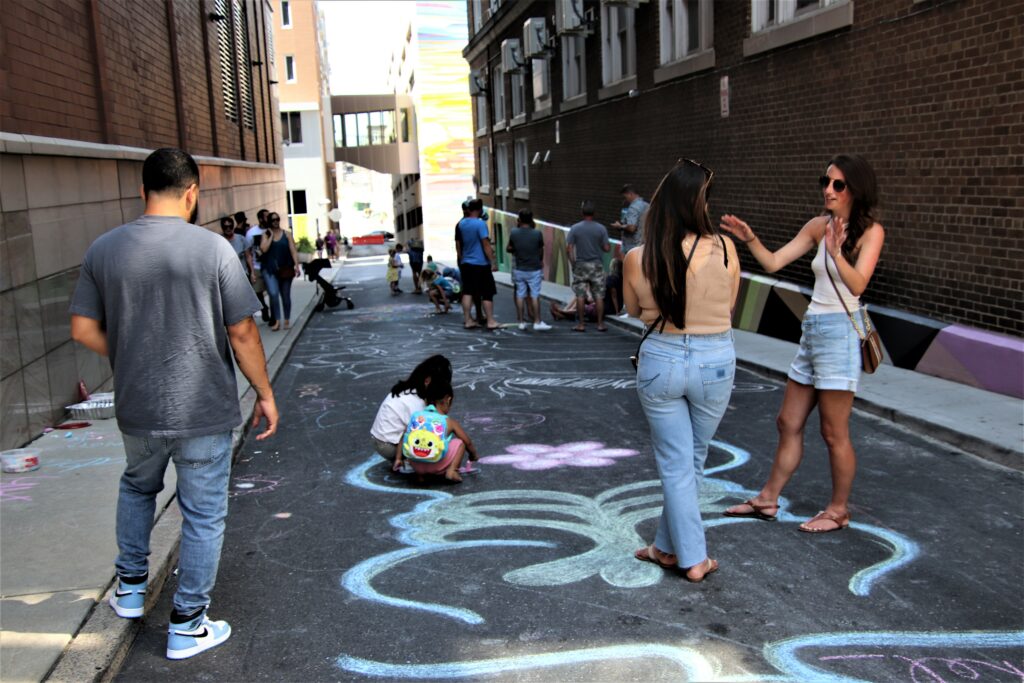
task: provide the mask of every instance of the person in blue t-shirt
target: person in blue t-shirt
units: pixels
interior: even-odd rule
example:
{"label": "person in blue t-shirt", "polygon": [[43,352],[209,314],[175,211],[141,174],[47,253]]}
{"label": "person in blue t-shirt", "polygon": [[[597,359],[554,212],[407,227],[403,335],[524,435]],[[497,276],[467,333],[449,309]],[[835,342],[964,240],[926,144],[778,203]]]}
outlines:
{"label": "person in blue t-shirt", "polygon": [[462,280],[462,306],[464,314],[464,328],[469,329],[477,328],[481,325],[469,315],[474,296],[481,298],[487,329],[492,330],[500,327],[493,314],[493,298],[496,293],[496,288],[492,272],[497,269],[497,263],[489,235],[487,224],[480,218],[483,211],[483,205],[481,199],[472,199],[467,204],[467,216],[460,221],[457,229],[461,243],[461,258],[460,265]]}

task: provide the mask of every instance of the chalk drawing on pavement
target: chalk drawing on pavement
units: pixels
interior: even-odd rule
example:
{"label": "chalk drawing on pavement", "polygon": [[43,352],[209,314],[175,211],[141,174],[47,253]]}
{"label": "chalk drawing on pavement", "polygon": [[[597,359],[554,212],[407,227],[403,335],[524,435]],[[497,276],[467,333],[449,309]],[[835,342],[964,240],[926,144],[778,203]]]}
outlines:
{"label": "chalk drawing on pavement", "polygon": [[267,493],[275,490],[279,486],[283,479],[279,477],[272,477],[259,474],[253,474],[234,477],[232,481],[232,489],[229,493],[229,497],[237,497],[246,495]]}
{"label": "chalk drawing on pavement", "polygon": [[520,470],[544,470],[562,467],[607,467],[615,464],[619,459],[638,455],[639,451],[626,448],[607,448],[602,442],[586,441],[551,445],[531,443],[510,445],[504,454],[485,456],[479,462],[484,463],[508,465]]}
{"label": "chalk drawing on pavement", "polygon": [[45,476],[32,476],[30,477],[19,477],[11,479],[0,480],[0,503],[7,502],[32,502],[32,496],[25,493],[38,485]]}
{"label": "chalk drawing on pavement", "polygon": [[500,433],[521,431],[545,422],[545,416],[541,414],[507,411],[494,411],[488,413],[476,412],[465,413],[460,420],[463,426],[472,431],[480,431],[488,433]]}

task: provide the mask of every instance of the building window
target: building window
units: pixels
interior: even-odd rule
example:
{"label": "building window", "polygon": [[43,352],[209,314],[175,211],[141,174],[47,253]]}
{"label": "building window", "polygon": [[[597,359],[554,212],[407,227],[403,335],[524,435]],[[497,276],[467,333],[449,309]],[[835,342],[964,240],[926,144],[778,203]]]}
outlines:
{"label": "building window", "polygon": [[525,80],[521,71],[510,75],[511,95],[512,117],[515,118],[525,114]]}
{"label": "building window", "polygon": [[344,115],[344,138],[343,146],[348,147],[353,147],[358,146],[357,121],[355,113],[349,113]]}
{"label": "building window", "polygon": [[292,27],[290,8],[290,0],[281,0],[281,14],[282,28],[287,29],[293,28]]}
{"label": "building window", "polygon": [[571,35],[564,35],[562,39],[562,51],[563,99],[567,99],[584,94],[586,90],[585,75],[585,52],[583,36]]}
{"label": "building window", "polygon": [[703,13],[712,11],[712,3],[704,0],[659,0],[660,24],[660,64],[672,63],[709,46],[710,40],[705,44]]}
{"label": "building window", "polygon": [[344,139],[343,116],[339,114],[332,115],[332,122],[334,142],[335,147],[344,147]]}
{"label": "building window", "polygon": [[496,66],[492,68],[491,88],[493,92],[494,104],[495,125],[504,124],[506,117],[504,90],[505,81],[503,72],[500,66]]}
{"label": "building window", "polygon": [[751,0],[751,36],[744,40],[743,51],[745,57],[850,26],[853,22],[853,3],[849,0]]}
{"label": "building window", "polygon": [[534,111],[538,110],[549,104],[550,94],[550,67],[549,60],[545,59],[532,59],[532,81],[534,105]]}
{"label": "building window", "polygon": [[221,76],[221,89],[226,118],[237,123],[240,111],[244,126],[251,129],[255,128],[255,115],[248,24],[246,6],[239,0],[215,0],[214,7],[216,12],[227,18],[217,23],[218,54]]}
{"label": "building window", "polygon": [[630,7],[603,4],[601,8],[602,60],[602,77],[604,86],[635,75],[635,10]]}
{"label": "building window", "polygon": [[366,146],[370,144],[369,131],[369,123],[370,125],[369,113],[356,113],[357,125],[357,129],[356,146]]}
{"label": "building window", "polygon": [[485,134],[489,125],[488,116],[488,103],[486,95],[480,95],[475,97],[476,123],[476,129],[477,135]]}
{"label": "building window", "polygon": [[409,108],[403,108],[400,110],[401,114],[401,119],[400,123],[401,129],[401,141],[405,143],[409,142],[410,138],[409,133]]}
{"label": "building window", "polygon": [[307,209],[306,190],[287,190],[288,215],[299,215],[308,213]]}
{"label": "building window", "polygon": [[281,112],[281,116],[282,138],[285,145],[302,144],[301,112]]}
{"label": "building window", "polygon": [[528,175],[529,159],[525,140],[520,140],[515,142],[514,151],[515,184],[516,190],[527,190],[529,186]]}
{"label": "building window", "polygon": [[291,55],[285,55],[286,78],[286,82],[291,83],[295,83],[297,80],[295,60],[295,57]]}
{"label": "building window", "polygon": [[508,143],[497,144],[496,156],[497,190],[499,192],[507,191],[510,185],[509,180],[508,166],[509,160]]}
{"label": "building window", "polygon": [[471,0],[470,5],[472,13],[472,25],[474,34],[480,30],[484,22],[484,13],[483,0]]}
{"label": "building window", "polygon": [[479,183],[481,192],[486,193],[490,192],[491,179],[490,158],[490,152],[487,146],[482,146],[478,148],[479,167]]}

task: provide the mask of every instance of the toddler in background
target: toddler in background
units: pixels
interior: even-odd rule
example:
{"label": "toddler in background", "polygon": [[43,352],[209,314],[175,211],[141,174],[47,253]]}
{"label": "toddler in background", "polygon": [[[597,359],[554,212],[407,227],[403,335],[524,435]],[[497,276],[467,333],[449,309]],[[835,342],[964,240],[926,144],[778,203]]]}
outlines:
{"label": "toddler in background", "polygon": [[404,247],[400,244],[396,244],[395,248],[389,249],[389,258],[386,276],[386,280],[389,284],[392,295],[397,295],[403,292],[399,287],[403,264],[401,258],[401,253]]}
{"label": "toddler in background", "polygon": [[397,382],[392,388],[381,404],[370,430],[374,451],[387,461],[395,463],[400,466],[402,453],[401,440],[406,427],[411,416],[426,407],[425,398],[429,396],[428,388],[435,383],[450,387],[452,376],[452,367],[450,362],[445,356],[438,354],[425,359],[414,369],[407,379]]}
{"label": "toddler in background", "polygon": [[[450,382],[435,381],[428,387],[427,406],[411,415],[402,440],[402,454],[422,481],[425,474],[442,474],[449,481],[457,483],[462,481],[459,470],[466,456],[472,461],[478,460],[478,454],[471,440],[456,420],[448,416],[453,399],[453,392]],[[396,467],[400,462],[396,456]]]}

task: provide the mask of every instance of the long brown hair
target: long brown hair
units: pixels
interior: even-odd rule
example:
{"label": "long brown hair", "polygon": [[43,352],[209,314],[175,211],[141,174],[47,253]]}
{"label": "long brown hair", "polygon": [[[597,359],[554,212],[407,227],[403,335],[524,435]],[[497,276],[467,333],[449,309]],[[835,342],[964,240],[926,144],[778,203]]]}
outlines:
{"label": "long brown hair", "polygon": [[847,229],[847,237],[841,249],[843,256],[852,263],[857,243],[866,230],[876,222],[873,212],[878,203],[878,190],[875,172],[868,162],[862,156],[850,154],[841,154],[832,158],[826,166],[835,166],[843,173],[847,187],[853,198]]}
{"label": "long brown hair", "polygon": [[709,236],[717,234],[710,219],[707,201],[713,174],[709,169],[693,161],[682,160],[665,175],[652,198],[644,226],[645,244],[642,256],[642,271],[650,286],[661,315],[680,329],[685,328],[686,300],[686,258],[681,245],[686,235]]}

